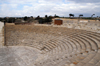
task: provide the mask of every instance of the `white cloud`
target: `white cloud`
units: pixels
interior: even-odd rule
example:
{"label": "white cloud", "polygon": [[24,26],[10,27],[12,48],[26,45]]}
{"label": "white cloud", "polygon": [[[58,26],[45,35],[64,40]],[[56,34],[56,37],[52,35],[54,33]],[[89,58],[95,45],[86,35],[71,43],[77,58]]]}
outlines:
{"label": "white cloud", "polygon": [[78,3],[98,3],[99,2],[100,4],[100,0],[66,0],[66,1]]}
{"label": "white cloud", "polygon": [[72,2],[68,0],[65,1],[66,3],[63,2],[63,0],[47,0],[49,1],[45,0],[3,0],[2,3],[1,5],[0,3],[0,15],[1,17],[8,16],[39,16],[37,15],[43,16],[47,14],[48,15],[52,15],[56,14],[60,16],[69,16],[69,13],[72,13],[76,15],[74,16],[79,16],[77,15],[82,14],[86,16],[89,16],[94,13],[98,16],[100,15],[99,10],[100,12],[100,3],[94,3],[92,2],[91,4],[91,1],[86,3],[75,3],[78,1],[76,0],[73,2]]}

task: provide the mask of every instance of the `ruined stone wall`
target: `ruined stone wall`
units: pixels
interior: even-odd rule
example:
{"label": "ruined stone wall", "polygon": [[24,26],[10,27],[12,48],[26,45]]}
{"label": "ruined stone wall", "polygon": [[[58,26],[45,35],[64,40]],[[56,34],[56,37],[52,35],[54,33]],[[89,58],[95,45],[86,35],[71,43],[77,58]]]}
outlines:
{"label": "ruined stone wall", "polygon": [[67,22],[63,23],[63,26],[65,26],[69,28],[79,29],[91,31],[100,33],[100,22],[69,22],[65,21]]}
{"label": "ruined stone wall", "polygon": [[[81,30],[93,31],[94,32],[100,33],[100,21],[95,21],[95,20],[62,19],[63,20],[63,25],[60,25],[61,27],[73,28],[73,29],[81,29]],[[55,19],[53,19],[53,23]],[[51,24],[55,26],[54,24]],[[56,26],[57,26],[57,25]]]}

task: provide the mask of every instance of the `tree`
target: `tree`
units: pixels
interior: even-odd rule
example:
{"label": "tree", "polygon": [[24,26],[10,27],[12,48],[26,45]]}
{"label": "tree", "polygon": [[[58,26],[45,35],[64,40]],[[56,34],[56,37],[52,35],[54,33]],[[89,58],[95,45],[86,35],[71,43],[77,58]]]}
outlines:
{"label": "tree", "polygon": [[6,17],[5,16],[3,20],[6,22],[8,22],[8,18]]}
{"label": "tree", "polygon": [[26,15],[24,18],[25,22],[28,18]]}
{"label": "tree", "polygon": [[79,18],[84,15],[82,13],[81,15],[80,13]]}
{"label": "tree", "polygon": [[3,21],[3,18],[0,18],[0,21]]}
{"label": "tree", "polygon": [[50,16],[44,19],[45,24],[46,23],[47,23],[52,21],[52,17]]}
{"label": "tree", "polygon": [[15,22],[15,18],[9,18],[8,23],[12,23]]}
{"label": "tree", "polygon": [[74,14],[69,14],[70,19],[72,15],[73,18],[74,16]]}
{"label": "tree", "polygon": [[39,14],[37,17],[38,18],[40,18]]}
{"label": "tree", "polygon": [[32,18],[33,18],[33,16],[29,17]]}
{"label": "tree", "polygon": [[79,17],[79,21],[82,15],[83,17],[83,14],[80,14]]}
{"label": "tree", "polygon": [[58,17],[60,17],[55,14],[54,16],[55,18]]}
{"label": "tree", "polygon": [[42,19],[40,18],[42,17],[38,16],[34,19],[37,20]]}
{"label": "tree", "polygon": [[45,15],[45,19],[46,18],[49,16]]}

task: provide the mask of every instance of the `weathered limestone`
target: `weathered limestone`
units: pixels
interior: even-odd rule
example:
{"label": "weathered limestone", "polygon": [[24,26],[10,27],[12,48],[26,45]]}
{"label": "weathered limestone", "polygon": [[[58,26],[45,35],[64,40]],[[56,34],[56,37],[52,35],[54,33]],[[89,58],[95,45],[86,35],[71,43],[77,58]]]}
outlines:
{"label": "weathered limestone", "polygon": [[[100,21],[90,20],[91,21],[87,20],[82,20],[78,21],[78,19],[65,19],[61,18],[63,21],[63,25],[60,25],[60,27],[64,27],[76,29],[86,30],[89,31],[96,32],[100,33]],[[57,25],[52,24],[52,25],[57,27]],[[54,18],[53,21],[54,23]],[[58,25],[58,27],[59,27],[59,26]]]}
{"label": "weathered limestone", "polygon": [[[68,28],[60,26],[46,25],[35,25],[29,26],[25,25],[21,26],[17,25],[12,25],[6,26],[7,28],[6,38],[8,47],[5,47],[1,49],[0,53],[1,57],[0,55],[1,61],[0,59],[1,65],[1,66],[5,66],[6,65],[11,66],[9,65],[18,66],[99,66],[100,62],[100,56],[99,58],[100,52],[100,33],[85,30],[81,30],[77,29],[76,28],[77,24],[76,21],[74,25],[73,20]],[[83,26],[86,24],[88,24],[88,22],[83,23],[83,22],[79,23],[78,24],[78,28],[82,28],[83,29]],[[6,61],[5,62],[5,63],[2,62]],[[73,28],[74,28],[76,29],[72,29]],[[69,22],[70,24],[70,21]],[[7,59],[9,60],[6,60]]]}

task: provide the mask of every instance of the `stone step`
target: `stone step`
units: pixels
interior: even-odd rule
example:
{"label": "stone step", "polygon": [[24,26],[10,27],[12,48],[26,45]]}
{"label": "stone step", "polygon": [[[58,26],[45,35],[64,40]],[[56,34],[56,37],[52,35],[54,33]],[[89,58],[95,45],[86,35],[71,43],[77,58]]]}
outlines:
{"label": "stone step", "polygon": [[90,61],[96,54],[96,52],[90,52],[86,58],[78,63],[77,66],[82,66]]}
{"label": "stone step", "polygon": [[100,53],[96,53],[96,55],[92,58],[94,59],[92,59],[85,65],[83,66],[87,66],[90,65],[95,66],[96,64],[100,59]]}

